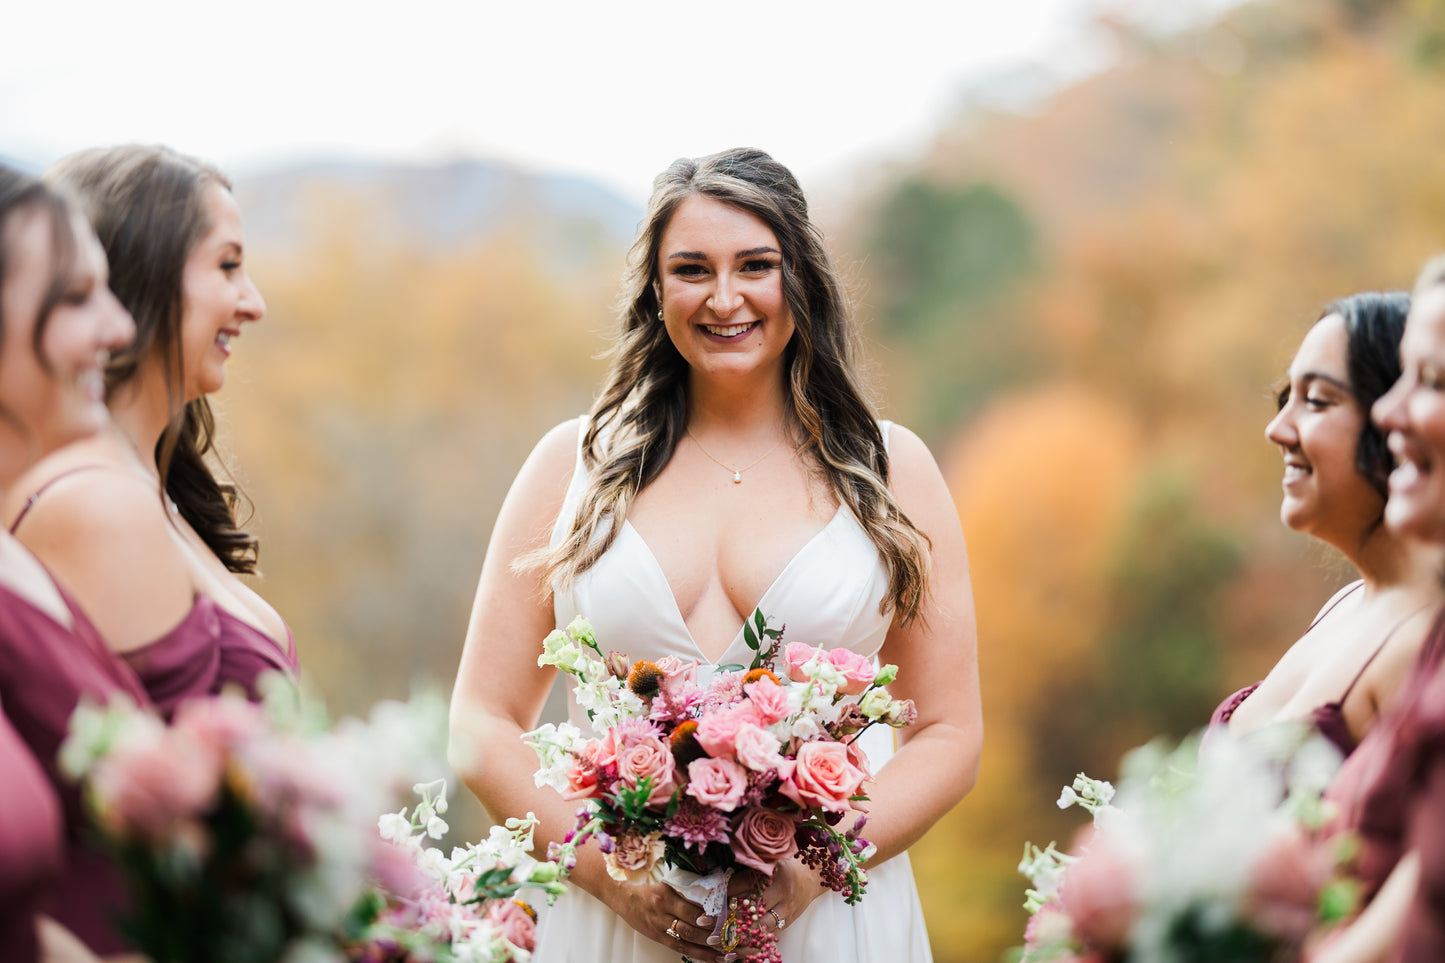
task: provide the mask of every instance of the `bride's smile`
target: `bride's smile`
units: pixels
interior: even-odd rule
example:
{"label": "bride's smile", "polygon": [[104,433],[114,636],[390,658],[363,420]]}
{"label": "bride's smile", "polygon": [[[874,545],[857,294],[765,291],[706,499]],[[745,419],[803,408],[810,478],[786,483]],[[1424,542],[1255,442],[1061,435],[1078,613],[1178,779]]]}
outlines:
{"label": "bride's smile", "polygon": [[662,320],[674,345],[697,376],[734,377],[781,370],[782,355],[796,327],[783,290],[783,259],[777,237],[764,221],[748,212],[703,195],[693,195],[679,205],[661,238],[658,269],[661,285]]}

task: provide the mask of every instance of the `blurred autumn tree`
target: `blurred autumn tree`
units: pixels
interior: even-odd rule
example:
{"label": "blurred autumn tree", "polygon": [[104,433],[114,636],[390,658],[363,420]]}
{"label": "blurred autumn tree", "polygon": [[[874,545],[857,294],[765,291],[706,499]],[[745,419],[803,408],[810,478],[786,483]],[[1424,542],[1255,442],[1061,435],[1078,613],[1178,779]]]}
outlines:
{"label": "blurred autumn tree", "polygon": [[1166,34],[1120,16],[1100,23],[1117,48],[1116,66],[1058,93],[1026,117],[968,110],[939,135],[931,152],[861,208],[844,235],[863,272],[877,335],[889,344],[886,368],[891,415],[919,428],[943,457],[969,542],[979,621],[987,741],[979,787],[913,851],[938,960],[993,960],[1022,937],[1022,879],[1015,870],[1024,839],[1066,842],[1080,822],[1051,804],[1076,771],[1112,777],[1121,751],[1160,733],[1179,736],[1203,723],[1223,695],[1263,674],[1347,573],[1278,523],[1279,455],[1262,439],[1270,391],[1303,331],[1329,299],[1358,289],[1408,287],[1422,260],[1445,243],[1445,185],[1434,171],[1434,146],[1445,141],[1442,3],[1276,1],[1245,5],[1207,26]]}

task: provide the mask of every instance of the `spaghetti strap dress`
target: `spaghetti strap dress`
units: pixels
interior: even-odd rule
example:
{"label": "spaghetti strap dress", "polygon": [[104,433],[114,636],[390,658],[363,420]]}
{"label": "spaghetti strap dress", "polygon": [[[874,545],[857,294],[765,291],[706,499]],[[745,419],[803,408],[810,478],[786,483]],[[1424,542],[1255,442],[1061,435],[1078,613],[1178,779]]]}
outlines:
{"label": "spaghetti strap dress", "polygon": [[[151,701],[168,720],[182,701],[190,698],[218,694],[229,686],[239,687],[253,700],[259,699],[258,682],[262,675],[275,670],[294,678],[299,670],[294,637],[288,628],[284,650],[265,633],[231,613],[206,594],[197,593],[191,609],[171,630],[153,641],[121,654],[139,679]],[[83,464],[55,476],[29,495],[9,529],[14,535],[29,512],[52,485],[73,474],[106,468],[99,464]]]}
{"label": "spaghetti strap dress", "polygon": [[8,588],[0,584],[0,703],[7,719],[45,773],[58,797],[65,830],[65,866],[57,883],[41,901],[43,911],[67,927],[98,954],[122,952],[126,947],[113,929],[112,919],[121,902],[121,888],[108,856],[92,846],[78,787],[59,772],[57,758],[72,712],[83,697],[101,703],[120,693],[145,706],[149,699],[128,666],[112,654],[76,604],[60,590],[71,617],[68,627]]}
{"label": "spaghetti strap dress", "polygon": [[[1358,745],[1350,729],[1343,709],[1353,689],[1407,618],[1398,623],[1386,634],[1363,664],[1339,698],[1314,708],[1307,718],[1314,729],[1338,749],[1342,757],[1348,758]],[[1215,710],[1210,720],[1210,728],[1227,725],[1233,715],[1262,683],[1256,682],[1237,691],[1223,701]],[[1340,602],[1364,585],[1362,581],[1357,581],[1337,594],[1333,602],[1317,616],[1306,631],[1312,630]]]}
{"label": "spaghetti strap dress", "polygon": [[[767,617],[787,625],[785,640],[829,647],[846,647],[866,657],[877,656],[892,619],[878,611],[888,586],[888,573],[874,545],[847,509],[840,507],[830,521],[798,552],[765,593],[758,606]],[[578,614],[588,618],[603,646],[626,650],[627,658],[657,660],[670,655],[707,663],[691,636],[662,569],[641,535],[625,519],[611,547],[566,590],[553,593],[556,626],[565,628]],[[870,869],[867,893],[860,903],[849,907],[837,893],[825,893],[783,931],[779,949],[785,961],[825,960],[832,963],[928,963],[932,957],[913,874],[906,852]],[[678,963],[679,953],[642,935],[591,895],[575,886],[551,907],[541,907],[535,963]],[[575,471],[551,539],[555,546],[563,537],[588,479],[579,446]],[[894,753],[893,730],[874,726],[859,739],[875,775]],[[740,630],[716,664],[746,663],[752,658]],[[568,690],[570,721],[587,731],[587,718]],[[879,422],[886,446],[890,423]]]}

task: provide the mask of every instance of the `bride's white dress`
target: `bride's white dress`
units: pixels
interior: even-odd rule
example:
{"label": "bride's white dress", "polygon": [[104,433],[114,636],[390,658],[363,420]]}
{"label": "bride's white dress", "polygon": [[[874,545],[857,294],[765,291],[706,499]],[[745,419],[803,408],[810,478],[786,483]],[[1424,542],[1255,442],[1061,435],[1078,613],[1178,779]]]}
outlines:
{"label": "bride's white dress", "polygon": [[[786,624],[784,640],[831,647],[845,646],[870,658],[881,648],[891,620],[877,611],[888,585],[887,573],[873,543],[847,510],[840,508],[828,524],[798,552],[762,597],[759,607],[769,619]],[[706,662],[690,635],[661,567],[640,535],[625,521],[610,549],[565,592],[555,594],[555,623],[563,628],[578,614],[589,618],[603,647],[623,651],[631,659],[657,659],[670,655]],[[931,953],[911,868],[905,853],[871,869],[866,895],[860,903],[849,907],[837,893],[825,893],[783,931],[780,950],[786,963],[820,960],[836,963],[928,963]],[[539,906],[539,939],[534,959],[542,963],[677,963],[680,953],[646,938],[581,889],[575,887],[552,907]],[[893,754],[892,729],[873,727],[861,739],[875,774]],[[586,481],[580,457],[552,538],[555,545],[571,518]],[[752,657],[740,630],[717,664],[748,663]],[[571,722],[588,731],[588,721],[568,692]],[[886,444],[889,424],[881,423]]]}

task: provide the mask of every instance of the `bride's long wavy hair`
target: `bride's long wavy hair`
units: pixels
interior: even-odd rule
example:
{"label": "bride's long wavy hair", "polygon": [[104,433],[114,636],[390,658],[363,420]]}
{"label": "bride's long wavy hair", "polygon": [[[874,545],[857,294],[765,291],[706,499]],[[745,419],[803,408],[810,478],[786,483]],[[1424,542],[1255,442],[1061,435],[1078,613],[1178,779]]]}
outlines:
{"label": "bride's long wavy hair", "polygon": [[662,235],[677,207],[690,196],[703,195],[759,217],[775,233],[782,251],[782,289],[797,328],[785,351],[786,387],[791,420],[803,440],[799,452],[814,462],[837,499],[852,513],[876,546],[889,572],[889,588],[881,607],[907,622],[916,617],[929,589],[929,541],[902,512],[888,489],[889,461],[878,425],[857,373],[858,335],[842,286],[817,228],[810,222],[804,193],[790,171],[761,150],[735,149],[695,159],[679,159],[656,178],[642,231],[630,250],[619,305],[620,331],[608,356],[609,370],[582,440],[582,457],[591,477],[563,541],[526,562],[541,565],[543,580],[564,589],[608,550],[635,497],[665,468],[686,430],[689,408],[688,364],[674,346],[660,317],[660,283],[657,264]]}

